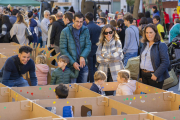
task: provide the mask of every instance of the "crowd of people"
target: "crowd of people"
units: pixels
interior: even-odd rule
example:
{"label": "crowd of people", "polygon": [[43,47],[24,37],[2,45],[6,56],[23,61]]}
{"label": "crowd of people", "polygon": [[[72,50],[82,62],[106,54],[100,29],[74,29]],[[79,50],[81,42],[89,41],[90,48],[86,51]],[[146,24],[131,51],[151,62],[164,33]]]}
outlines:
{"label": "crowd of people", "polygon": [[[73,8],[63,14],[62,12],[55,9],[51,15],[51,11],[45,10],[43,15],[44,17],[40,23],[38,10],[30,11],[24,14],[16,9],[12,10],[12,15],[10,16],[6,14],[8,10],[4,9],[0,20],[2,20],[1,27],[0,41],[11,41],[19,43],[20,45],[34,43],[41,43],[43,48],[47,45],[48,49],[55,49],[55,54],[60,53],[58,57],[58,62],[54,64],[59,67],[53,71],[50,84],[53,85],[63,83],[63,84],[74,83],[80,83],[93,82],[91,89],[99,93],[102,93],[100,86],[104,81],[109,82],[116,82],[121,83],[118,89],[125,89],[126,93],[122,90],[117,90],[116,94],[119,95],[132,94],[135,89],[135,81],[130,81],[130,72],[125,68],[129,59],[140,55],[140,65],[139,78],[143,83],[160,88],[162,88],[165,79],[169,77],[168,69],[169,61],[168,48],[164,42],[165,33],[169,28],[169,20],[165,23],[167,27],[165,32],[163,25],[160,24],[160,14],[155,5],[152,9],[153,11],[153,18],[150,17],[150,12],[142,13],[138,13],[138,19],[136,20],[131,13],[127,13],[119,12],[115,19],[108,19],[107,14],[102,12],[99,6],[97,20],[95,21],[93,13],[89,12],[84,15],[80,12],[74,12]],[[8,58],[2,70],[3,74],[2,78],[2,83],[8,86],[28,86],[27,81],[23,79],[22,75],[28,71],[30,72],[31,85],[47,85],[47,77],[49,68],[46,64],[46,57],[43,55],[38,55],[35,62],[30,57],[32,49],[26,46],[22,46],[19,50],[19,54]],[[174,20],[174,25],[170,31],[170,41],[179,34],[179,20],[176,15],[172,15],[176,17]],[[26,34],[29,29],[32,34],[32,39]],[[110,95],[114,94],[114,91],[110,91],[105,94]],[[164,10],[165,17],[168,18],[168,16]],[[8,32],[9,34],[9,40],[8,37]]]}

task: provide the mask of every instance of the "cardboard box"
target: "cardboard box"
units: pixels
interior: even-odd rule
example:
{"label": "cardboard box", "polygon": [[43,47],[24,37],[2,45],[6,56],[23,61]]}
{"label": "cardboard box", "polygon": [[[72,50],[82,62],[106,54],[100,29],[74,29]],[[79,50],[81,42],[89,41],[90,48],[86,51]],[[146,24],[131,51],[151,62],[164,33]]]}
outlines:
{"label": "cardboard box", "polygon": [[66,119],[69,120],[166,120],[164,119],[151,114],[144,113],[140,113],[140,114],[125,115],[120,115],[106,116],[98,116],[84,117],[69,118]]}
{"label": "cardboard box", "polygon": [[152,112],[151,114],[155,115],[156,116],[161,117],[168,120],[180,120],[180,112],[178,109],[177,111],[173,111],[161,112]]}
{"label": "cardboard box", "polygon": [[[74,117],[79,117],[94,116],[115,115],[130,114],[134,114],[145,113],[145,111],[140,110],[136,108],[129,106],[114,100],[110,99],[106,97],[101,96],[99,97],[79,98],[75,98],[59,99],[48,99],[34,100],[32,101],[43,107],[55,107],[56,109],[56,114],[62,116],[63,112],[63,107],[66,106],[72,106]],[[87,113],[90,112],[92,113]]]}
{"label": "cardboard box", "polygon": [[[48,85],[46,86],[38,86],[22,87],[12,87],[12,91],[13,90],[27,98],[32,100],[37,99],[56,99],[55,92],[55,88],[59,85]],[[101,95],[92,91],[77,84],[66,84],[66,85],[69,89],[69,93],[68,98],[73,98],[90,97],[94,97],[101,96]]]}
{"label": "cardboard box", "polygon": [[47,117],[51,116],[53,118],[63,118],[61,117],[60,117],[47,110],[40,106],[30,101],[20,101],[16,102],[12,102],[4,103],[0,103],[0,119],[5,120],[20,120],[33,118],[42,117]]}
{"label": "cardboard box", "polygon": [[[137,82],[136,85],[136,92],[135,90],[134,94],[141,94],[142,92],[147,94],[152,93],[157,93],[166,92],[166,90],[164,90],[150,86],[139,82]],[[103,91],[116,91],[117,88],[119,83],[117,82],[103,82],[105,83],[101,86]],[[90,88],[92,85],[92,83],[79,83],[79,85],[84,87],[88,89],[90,89]]]}
{"label": "cardboard box", "polygon": [[122,96],[110,96],[109,98],[125,104],[139,109],[142,110],[149,112],[157,112],[170,111],[179,110],[180,101],[180,95],[173,93],[169,92],[165,92],[163,93],[147,94],[132,95]]}

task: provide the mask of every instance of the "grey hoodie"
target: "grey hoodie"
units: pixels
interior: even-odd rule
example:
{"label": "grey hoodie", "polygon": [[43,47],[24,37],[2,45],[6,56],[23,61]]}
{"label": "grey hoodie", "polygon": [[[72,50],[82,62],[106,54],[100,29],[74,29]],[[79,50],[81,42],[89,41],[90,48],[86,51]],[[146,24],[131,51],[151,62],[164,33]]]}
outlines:
{"label": "grey hoodie", "polygon": [[138,52],[139,38],[139,31],[137,27],[133,25],[132,25],[126,29],[125,32],[125,42],[123,50],[123,52],[128,53]]}

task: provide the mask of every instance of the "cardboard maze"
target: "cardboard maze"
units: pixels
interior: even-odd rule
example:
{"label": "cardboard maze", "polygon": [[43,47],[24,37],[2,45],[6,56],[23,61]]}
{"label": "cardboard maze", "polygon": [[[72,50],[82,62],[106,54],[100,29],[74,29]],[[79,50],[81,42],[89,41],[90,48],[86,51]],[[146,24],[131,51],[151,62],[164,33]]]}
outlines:
{"label": "cardboard maze", "polygon": [[48,119],[46,120],[52,120],[54,118],[63,118],[54,114],[33,102],[28,100],[28,99],[19,94],[10,88],[0,83],[0,119],[3,120],[20,120],[33,118],[42,117],[46,117],[46,118],[42,120]]}
{"label": "cardboard maze", "polygon": [[[157,93],[166,92],[166,90],[164,90],[150,86],[139,82],[136,82],[136,92],[135,90],[134,94],[144,94]],[[117,87],[118,87],[118,83],[116,82],[106,82],[101,86],[103,91],[116,91]],[[92,83],[79,83],[79,85],[84,87],[88,89],[90,89],[92,85]]]}
{"label": "cardboard maze", "polygon": [[[55,92],[55,88],[59,85],[48,85],[46,86],[37,86],[21,87],[12,87],[12,91],[13,90],[27,98],[32,100],[37,99],[56,99]],[[69,93],[68,98],[75,98],[90,97],[94,97],[101,96],[101,95],[81,86],[77,84],[66,84],[66,85],[69,89]]]}

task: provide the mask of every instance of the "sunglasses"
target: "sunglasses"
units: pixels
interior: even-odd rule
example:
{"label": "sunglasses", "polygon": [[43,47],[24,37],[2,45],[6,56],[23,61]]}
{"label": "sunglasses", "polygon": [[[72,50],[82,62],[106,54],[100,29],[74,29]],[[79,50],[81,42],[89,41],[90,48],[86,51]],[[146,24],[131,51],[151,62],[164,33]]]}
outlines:
{"label": "sunglasses", "polygon": [[112,31],[108,31],[110,32],[104,32],[104,35],[108,35],[108,33],[111,34],[114,32]]}

